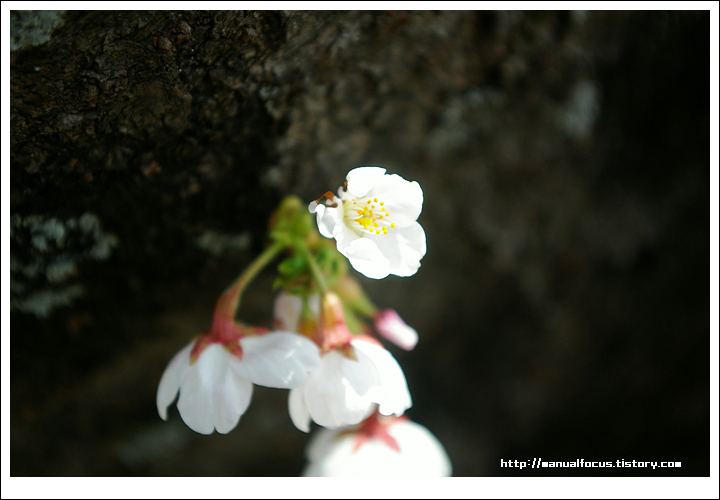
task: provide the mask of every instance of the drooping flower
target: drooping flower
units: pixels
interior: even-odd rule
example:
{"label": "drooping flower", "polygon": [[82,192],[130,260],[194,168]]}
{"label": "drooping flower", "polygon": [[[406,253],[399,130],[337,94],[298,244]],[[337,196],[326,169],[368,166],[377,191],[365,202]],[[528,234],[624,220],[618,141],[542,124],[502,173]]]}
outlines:
{"label": "drooping flower", "polygon": [[385,416],[374,413],[364,421],[353,427],[333,430],[321,428],[311,439],[306,450],[306,456],[309,462],[302,474],[307,477],[388,476],[445,477],[452,475],[452,465],[442,445],[430,431],[405,417]]}
{"label": "drooping flower", "polygon": [[314,342],[294,332],[269,332],[263,329],[243,326],[225,318],[215,316],[211,332],[190,343],[173,357],[162,376],[158,388],[156,401],[159,415],[167,421],[167,409],[179,392],[178,409],[183,421],[193,430],[202,434],[210,434],[215,430],[224,435],[235,427],[249,406],[254,384],[270,387],[290,389],[299,385],[305,380],[308,371],[316,369],[320,362],[318,349]]}
{"label": "drooping flower", "polygon": [[309,206],[310,213],[316,213],[319,231],[324,237],[335,238],[338,251],[343,254],[357,271],[370,278],[381,279],[391,274],[399,276],[413,276],[420,266],[420,261],[426,252],[426,237],[423,229],[417,221],[422,209],[423,199],[422,189],[416,181],[410,182],[396,174],[388,175],[383,167],[359,167],[350,171],[347,176],[346,189],[340,188],[336,198],[331,192],[325,193],[329,200],[327,205],[314,201]]}
{"label": "drooping flower", "polygon": [[301,430],[309,432],[311,419],[320,425],[331,428],[356,424],[366,418],[373,409],[375,404],[379,405],[379,412],[384,415],[402,415],[412,404],[405,377],[398,363],[388,351],[371,338],[358,336],[353,337],[346,325],[340,300],[332,293],[328,293],[323,297],[319,339],[321,351],[320,367],[308,374],[303,383],[289,392],[289,410],[292,421]]}
{"label": "drooping flower", "polygon": [[319,335],[320,299],[320,294],[312,294],[307,297],[303,297],[283,292],[277,296],[274,306],[274,327],[279,330],[284,330],[297,332],[311,339],[317,340],[319,344],[319,338],[315,338]]}
{"label": "drooping flower", "polygon": [[377,330],[380,335],[405,350],[412,350],[416,345],[418,341],[418,336],[417,331],[405,323],[395,310],[391,309],[386,309],[377,313],[374,318],[374,323]]}

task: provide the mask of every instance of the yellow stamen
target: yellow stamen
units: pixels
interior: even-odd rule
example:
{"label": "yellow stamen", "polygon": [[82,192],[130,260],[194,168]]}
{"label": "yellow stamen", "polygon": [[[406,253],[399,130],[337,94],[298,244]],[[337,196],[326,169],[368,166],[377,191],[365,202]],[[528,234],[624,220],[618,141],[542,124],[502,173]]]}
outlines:
{"label": "yellow stamen", "polygon": [[[356,200],[353,208],[347,207],[351,210],[354,210],[357,214],[357,218],[353,219],[356,222],[364,229],[377,235],[384,234],[388,234],[388,228],[395,228],[395,224],[389,222],[390,214],[384,206],[385,203],[376,198],[366,200],[366,204],[358,205],[363,202]],[[372,202],[379,203],[380,207],[380,212],[376,215],[373,210],[377,206]],[[349,214],[353,213],[350,210]],[[377,221],[383,221],[380,223]]]}

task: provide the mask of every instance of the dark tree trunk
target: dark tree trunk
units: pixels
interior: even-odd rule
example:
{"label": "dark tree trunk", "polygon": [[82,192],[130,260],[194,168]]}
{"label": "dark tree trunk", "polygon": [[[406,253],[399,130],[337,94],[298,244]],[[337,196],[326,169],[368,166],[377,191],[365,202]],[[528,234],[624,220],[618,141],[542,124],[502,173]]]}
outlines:
{"label": "dark tree trunk", "polygon": [[[12,12],[10,230],[11,252],[11,475],[79,475],[298,475],[306,436],[291,426],[284,391],[257,388],[249,411],[230,435],[202,437],[187,429],[174,409],[167,424],[158,418],[153,397],[165,364],[192,336],[208,328],[214,300],[263,246],[269,213],[286,193],[310,200],[341,185],[347,171],[358,165],[380,165],[422,185],[426,199],[420,220],[428,236],[428,252],[416,277],[362,282],[378,305],[395,308],[421,335],[415,352],[393,351],[406,373],[414,404],[408,416],[429,428],[446,446],[457,475],[521,475],[499,467],[499,459],[671,460],[683,462],[677,470],[556,469],[557,475],[709,475],[708,257],[709,239],[709,14],[705,12],[70,12]],[[246,321],[270,325],[272,275],[266,272],[251,289],[240,312]],[[525,468],[522,475],[549,473]]]}

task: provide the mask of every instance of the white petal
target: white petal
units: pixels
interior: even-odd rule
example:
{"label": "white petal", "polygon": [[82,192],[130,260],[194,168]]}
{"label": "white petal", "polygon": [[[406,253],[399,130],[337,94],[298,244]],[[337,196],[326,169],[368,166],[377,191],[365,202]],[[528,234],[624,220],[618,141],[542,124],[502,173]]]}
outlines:
{"label": "white petal", "polygon": [[337,447],[339,433],[347,429],[341,429],[331,430],[326,428],[322,428],[313,433],[313,434],[307,443],[305,450],[305,458],[310,462],[317,462],[323,459]]}
{"label": "white petal", "polygon": [[347,257],[354,269],[369,278],[376,279],[380,279],[384,278],[390,274],[391,267],[388,259],[380,250],[374,239],[366,238],[358,238],[349,245],[343,248],[338,244],[338,250]]}
{"label": "white petal", "polygon": [[352,245],[355,241],[364,239],[363,237],[347,225],[343,223],[337,225],[335,229],[334,237],[336,240],[338,250],[345,255],[345,250]]}
{"label": "white petal", "polygon": [[294,425],[300,430],[307,433],[310,431],[310,422],[311,418],[304,401],[304,386],[300,386],[290,390],[288,404],[290,417]]}
{"label": "white petal", "polygon": [[390,215],[388,220],[395,223],[396,227],[404,227],[409,225],[416,220],[422,211],[423,199],[423,193],[421,187],[416,181],[410,182],[398,175],[394,174],[384,176],[381,181],[368,192],[366,196],[370,198],[376,197],[385,203],[384,207]]}
{"label": "white petal", "polygon": [[342,223],[342,200],[336,197],[335,202],[339,205],[336,207],[330,207],[320,204],[316,206],[317,222],[319,231],[324,237],[331,238],[333,237],[337,225]]}
{"label": "white petal", "polygon": [[386,169],[379,167],[359,167],[350,171],[346,176],[347,184],[347,192],[351,194],[354,197],[362,197],[382,179],[386,171]]}
{"label": "white petal", "polygon": [[320,364],[319,349],[313,341],[296,333],[290,332],[275,332],[262,335],[245,337],[240,342],[243,352],[241,361],[235,358],[229,361],[230,368],[238,375],[262,386],[287,389],[296,387],[304,381],[308,372],[316,369]]}
{"label": "white petal", "polygon": [[359,361],[351,360],[336,352],[332,351],[323,356],[320,368],[310,374],[304,386],[306,406],[313,420],[321,426],[332,428],[359,423],[364,418],[377,395],[377,389],[380,384],[380,375],[371,360],[362,352],[356,352]]}
{"label": "white petal", "polygon": [[383,256],[388,260],[389,274],[405,277],[414,275],[420,266],[420,261],[426,252],[426,238],[424,230],[418,222],[414,222],[407,227],[390,229],[386,235],[371,235],[368,239],[374,242]]}
{"label": "white petal", "polygon": [[159,382],[156,398],[156,403],[159,414],[163,420],[167,420],[167,409],[176,397],[181,384],[185,377],[190,367],[190,354],[196,342],[192,341],[174,356],[168,364]]}
{"label": "white petal", "polygon": [[307,297],[307,304],[311,311],[315,316],[319,316],[321,308],[320,294],[317,293]]}
{"label": "white petal", "polygon": [[302,311],[303,305],[303,301],[307,299],[307,305],[312,313],[317,317],[320,313],[320,294],[314,294],[304,299],[299,296],[282,292],[277,296],[274,306],[274,322],[276,330],[281,330],[293,332],[297,332],[298,324]]}
{"label": "white petal", "polygon": [[339,431],[322,429],[309,441],[306,453],[309,463],[303,472],[302,476],[337,477],[381,477],[405,476],[418,477],[446,477],[452,475],[452,465],[442,445],[425,427],[410,421],[393,422],[388,428],[388,432],[396,441],[400,449],[399,453],[380,440],[372,439],[365,441],[356,451],[355,446],[355,435],[351,434],[339,435]]}
{"label": "white petal", "polygon": [[404,373],[392,354],[381,346],[367,341],[356,339],[351,342],[357,353],[364,353],[375,365],[380,375],[382,391],[381,397],[374,401],[379,404],[379,412],[384,415],[402,415],[407,408],[412,407],[412,403]]}
{"label": "white petal", "polygon": [[252,393],[252,382],[240,377],[229,368],[228,361],[235,358],[226,351],[218,344],[211,344],[203,350],[197,360],[190,368],[180,388],[180,395],[178,403],[178,409],[183,420],[192,430],[202,434],[211,434],[215,428],[220,433],[226,433],[233,429],[249,405]]}
{"label": "white petal", "polygon": [[389,434],[394,437],[401,447],[402,454],[407,459],[402,475],[407,476],[442,477],[448,477],[452,475],[452,465],[442,444],[427,428],[412,421],[406,421],[397,423],[390,427]]}
{"label": "white petal", "polygon": [[276,328],[282,330],[296,331],[302,306],[303,299],[299,296],[286,293],[280,293],[275,301],[274,308],[274,319]]}

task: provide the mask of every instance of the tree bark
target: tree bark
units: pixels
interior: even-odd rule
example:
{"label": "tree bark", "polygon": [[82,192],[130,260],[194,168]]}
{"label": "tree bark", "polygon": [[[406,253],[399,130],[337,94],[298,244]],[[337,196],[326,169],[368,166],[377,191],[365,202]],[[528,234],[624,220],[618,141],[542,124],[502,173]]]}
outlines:
{"label": "tree bark", "polygon": [[[430,429],[445,445],[458,475],[507,475],[498,458],[677,460],[684,467],[654,475],[709,475],[708,299],[709,19],[708,12],[533,12],[69,11],[57,14],[13,13],[10,92],[11,388],[11,475],[298,475],[306,437],[289,423],[285,392],[259,389],[239,427],[227,436],[199,437],[183,426],[175,410],[166,424],[155,413],[154,394],[165,363],[194,335],[208,329],[214,300],[263,246],[269,215],[283,195],[296,194],[309,201],[341,185],[348,170],[360,165],[380,165],[422,185],[426,199],[420,221],[428,235],[428,253],[414,278],[361,281],[378,305],[395,308],[421,335],[416,351],[394,353],[407,374],[414,403],[409,416]],[[273,294],[269,272],[253,285],[241,312],[247,321],[270,325]],[[608,475],[607,470],[555,470],[560,475]]]}

